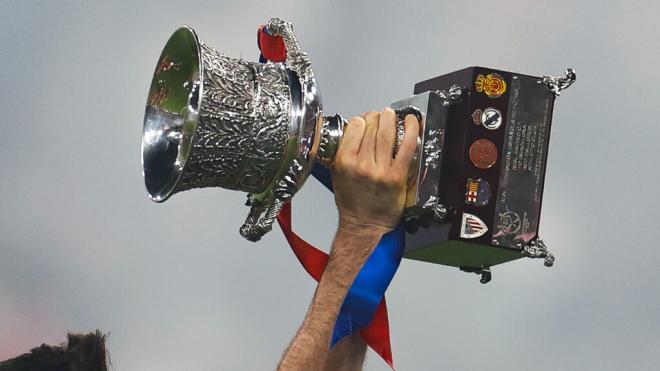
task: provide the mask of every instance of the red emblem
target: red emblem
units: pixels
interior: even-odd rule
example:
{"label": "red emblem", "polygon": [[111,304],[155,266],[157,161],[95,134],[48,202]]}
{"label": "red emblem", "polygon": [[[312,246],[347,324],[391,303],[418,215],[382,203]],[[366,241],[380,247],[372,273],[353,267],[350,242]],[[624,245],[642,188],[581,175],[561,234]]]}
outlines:
{"label": "red emblem", "polygon": [[482,169],[487,169],[491,167],[496,163],[498,154],[497,149],[494,143],[487,139],[479,139],[472,144],[469,150],[469,157],[471,161],[477,168]]}

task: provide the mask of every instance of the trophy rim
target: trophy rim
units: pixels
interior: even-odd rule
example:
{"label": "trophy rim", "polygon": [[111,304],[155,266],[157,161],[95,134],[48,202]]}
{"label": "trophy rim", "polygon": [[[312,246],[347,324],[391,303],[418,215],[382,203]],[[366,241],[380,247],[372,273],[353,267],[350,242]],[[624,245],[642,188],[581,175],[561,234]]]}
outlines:
{"label": "trophy rim", "polygon": [[[191,26],[183,26],[176,29],[163,47],[154,71],[146,104],[141,146],[141,161],[143,177],[149,198],[155,202],[163,202],[173,195],[184,171],[192,146],[197,128],[199,124],[199,110],[202,105],[203,95],[203,66],[201,44],[198,35]],[[158,71],[163,61],[167,56],[166,52],[171,48],[182,42],[175,37],[182,34],[187,34],[186,42],[191,41],[186,47],[190,48],[197,60],[190,74],[192,86],[184,108],[186,112],[181,115],[183,122],[181,129],[180,139],[176,147],[176,158],[166,180],[155,189],[150,184],[150,172],[147,168],[145,157],[149,149],[145,139],[147,132],[149,113],[154,108],[150,106],[150,98],[152,97],[154,84],[157,80]]]}

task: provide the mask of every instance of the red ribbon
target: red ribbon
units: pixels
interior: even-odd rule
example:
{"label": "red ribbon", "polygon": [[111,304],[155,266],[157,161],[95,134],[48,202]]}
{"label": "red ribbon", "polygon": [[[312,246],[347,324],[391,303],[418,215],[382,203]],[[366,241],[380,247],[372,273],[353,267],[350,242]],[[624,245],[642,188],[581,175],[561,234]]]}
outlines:
{"label": "red ribbon", "polygon": [[[327,264],[329,257],[326,253],[316,248],[304,240],[292,230],[291,217],[291,204],[287,202],[277,218],[279,224],[284,234],[294,253],[306,271],[318,282],[321,278]],[[375,313],[371,324],[360,331],[360,335],[369,346],[384,359],[391,368],[394,369],[390,341],[388,316],[386,302],[384,297]]]}
{"label": "red ribbon", "polygon": [[287,57],[286,48],[282,36],[273,36],[267,33],[265,25],[259,26],[258,35],[258,45],[263,57],[269,61],[274,62],[282,62],[286,61],[286,55]]}

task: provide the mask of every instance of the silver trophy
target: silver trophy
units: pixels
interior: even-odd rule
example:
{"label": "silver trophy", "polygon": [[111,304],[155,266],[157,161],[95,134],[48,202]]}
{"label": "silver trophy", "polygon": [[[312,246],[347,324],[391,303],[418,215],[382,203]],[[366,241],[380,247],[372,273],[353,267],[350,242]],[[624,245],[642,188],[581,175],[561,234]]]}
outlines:
{"label": "silver trophy", "polygon": [[[194,188],[217,187],[247,192],[250,211],[239,233],[254,242],[269,231],[283,204],[291,199],[304,183],[315,163],[331,164],[341,139],[346,120],[339,115],[323,116],[321,95],[307,55],[298,45],[290,23],[273,18],[267,25],[269,33],[283,37],[287,50],[287,63],[256,63],[228,57],[200,41],[192,28],[182,27],[170,37],[157,64],[147,102],[142,142],[142,168],[149,197],[159,203],[178,192]],[[395,110],[399,119],[397,143],[402,139],[404,115],[411,113],[423,120],[423,114],[412,105]],[[452,91],[451,95],[436,98],[438,104],[448,104],[450,98],[460,95],[460,91]]]}
{"label": "silver trophy", "polygon": [[[271,35],[282,37],[287,50],[286,63],[257,63],[229,57],[203,43],[191,28],[183,27],[175,31],[164,47],[155,70],[147,101],[142,140],[142,168],[148,195],[153,201],[163,202],[175,193],[193,188],[218,187],[246,192],[250,209],[239,233],[250,241],[257,241],[270,230],[277,215],[303,185],[316,162],[330,167],[341,140],[346,120],[339,115],[323,116],[320,91],[307,55],[298,44],[291,23],[275,18],[265,26]],[[421,90],[416,86],[416,95],[393,104],[398,119],[396,144],[400,143],[403,133],[403,119],[408,114],[417,115],[421,125],[417,154],[409,176],[408,194],[404,216],[410,235],[420,235],[407,241],[406,253],[421,252],[442,242],[459,242],[495,249],[509,248],[511,254],[492,259],[449,259],[425,253],[414,258],[475,270],[523,256],[522,247],[507,241],[495,247],[491,241],[469,240],[451,228],[459,228],[463,208],[446,192],[458,192],[445,185],[452,182],[459,154],[447,164],[445,143],[451,139],[450,132],[462,132],[462,119],[454,117],[479,89],[471,89],[471,77],[467,79],[445,80],[431,88]],[[565,78],[536,78],[543,90],[539,92],[550,101],[574,80],[574,74]],[[481,79],[481,89],[486,92],[498,88],[497,79],[489,76]],[[528,237],[525,245],[539,246],[537,239]],[[458,245],[443,244],[445,253]],[[419,225],[428,232],[416,234]]]}

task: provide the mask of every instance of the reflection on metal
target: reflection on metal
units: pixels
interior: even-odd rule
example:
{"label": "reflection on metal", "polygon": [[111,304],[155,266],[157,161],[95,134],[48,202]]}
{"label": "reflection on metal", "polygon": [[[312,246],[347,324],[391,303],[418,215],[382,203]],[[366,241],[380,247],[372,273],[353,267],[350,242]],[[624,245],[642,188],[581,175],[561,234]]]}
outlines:
{"label": "reflection on metal", "polygon": [[255,200],[254,195],[248,195],[248,205],[252,207],[244,223],[239,230],[240,234],[247,239],[253,242],[259,241],[263,235],[270,231],[275,220],[285,203],[290,201],[301,183],[300,178],[304,169],[295,158],[289,170],[273,189],[273,196],[272,204],[265,203],[261,201]]}
{"label": "reflection on metal", "polygon": [[142,143],[142,166],[147,190],[152,200],[162,202],[175,193],[194,188],[217,187],[259,193],[267,189],[285,164],[291,107],[290,78],[285,67],[277,64],[259,64],[228,57],[199,41],[194,31],[184,27],[174,33],[164,48],[154,75],[145,114]]}
{"label": "reflection on metal", "polygon": [[433,169],[440,167],[442,148],[444,141],[444,129],[438,129],[436,130],[429,130],[427,139],[424,144],[423,150],[426,156],[424,166]]}
{"label": "reflection on metal", "polygon": [[324,117],[321,132],[321,138],[317,158],[317,162],[318,162],[325,166],[330,166],[332,163],[342,137],[344,129],[348,122],[340,114],[334,114],[336,115]]}
{"label": "reflection on metal", "polygon": [[432,194],[424,204],[422,208],[427,212],[431,213],[436,221],[440,222],[444,221],[447,215],[448,211],[446,207],[443,204],[439,203],[439,199]]}
{"label": "reflection on metal", "polygon": [[576,74],[574,69],[569,68],[564,71],[566,76],[560,77],[548,76],[544,76],[542,82],[547,85],[550,90],[556,95],[554,96],[560,96],[561,91],[571,86],[576,80]]}
{"label": "reflection on metal", "polygon": [[523,256],[531,258],[540,258],[544,259],[544,265],[547,267],[552,267],[554,263],[555,259],[554,255],[551,253],[549,251],[542,239],[538,238],[531,241],[523,247],[522,254]]}
{"label": "reflection on metal", "polygon": [[463,96],[464,92],[460,87],[456,85],[452,85],[448,91],[440,90],[435,90],[434,93],[440,96],[443,100],[446,107],[461,100]]}

